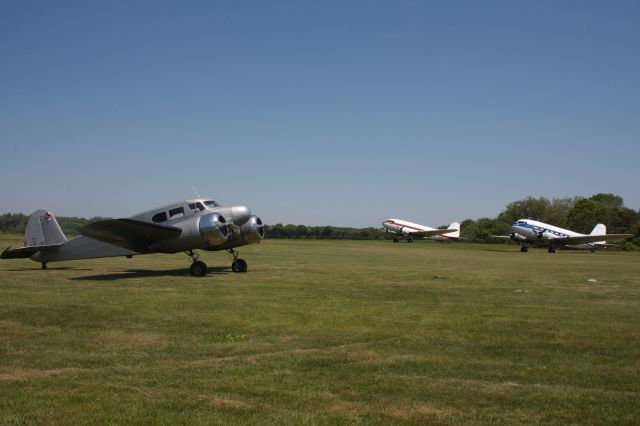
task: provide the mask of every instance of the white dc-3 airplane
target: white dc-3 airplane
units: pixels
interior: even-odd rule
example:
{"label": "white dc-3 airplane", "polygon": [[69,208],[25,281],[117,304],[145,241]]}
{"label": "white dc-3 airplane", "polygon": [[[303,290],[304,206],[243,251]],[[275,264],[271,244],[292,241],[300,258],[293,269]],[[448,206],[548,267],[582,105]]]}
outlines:
{"label": "white dc-3 airplane", "polygon": [[405,239],[410,243],[416,238],[430,239],[439,241],[460,240],[460,224],[456,222],[452,223],[447,229],[437,229],[403,220],[399,219],[388,219],[381,223],[385,231],[393,235],[393,242],[398,243],[400,238]]}
{"label": "white dc-3 airplane", "polygon": [[596,225],[590,234],[582,234],[541,222],[529,219],[520,219],[511,225],[513,232],[507,236],[494,236],[498,238],[510,239],[522,245],[521,252],[527,252],[529,245],[547,247],[549,253],[555,253],[557,247],[563,247],[577,249],[585,249],[593,252],[597,249],[613,245],[607,244],[607,240],[621,240],[634,236],[631,234],[607,234],[605,225],[600,223]]}
{"label": "white dc-3 airplane", "polygon": [[189,270],[192,276],[205,276],[208,268],[193,251],[198,249],[210,251],[226,250],[233,256],[232,267],[233,272],[247,272],[247,262],[239,258],[235,247],[260,242],[264,236],[264,226],[260,218],[252,215],[246,206],[222,207],[211,199],[196,198],[154,209],[128,218],[110,219],[93,222],[80,230],[81,237],[67,240],[53,214],[44,210],[39,210],[30,215],[25,231],[24,247],[12,249],[8,248],[0,255],[0,259],[29,258],[40,263],[45,270],[48,262],[122,256],[129,258],[135,255],[154,253],[185,253],[193,260]]}

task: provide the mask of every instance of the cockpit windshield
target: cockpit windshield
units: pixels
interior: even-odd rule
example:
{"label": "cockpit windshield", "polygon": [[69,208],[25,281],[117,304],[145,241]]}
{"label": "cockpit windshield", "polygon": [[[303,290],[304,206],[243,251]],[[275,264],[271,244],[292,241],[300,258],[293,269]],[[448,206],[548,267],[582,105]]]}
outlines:
{"label": "cockpit windshield", "polygon": [[209,201],[204,201],[205,206],[208,208],[214,208],[221,207],[219,204],[212,200],[207,200]]}

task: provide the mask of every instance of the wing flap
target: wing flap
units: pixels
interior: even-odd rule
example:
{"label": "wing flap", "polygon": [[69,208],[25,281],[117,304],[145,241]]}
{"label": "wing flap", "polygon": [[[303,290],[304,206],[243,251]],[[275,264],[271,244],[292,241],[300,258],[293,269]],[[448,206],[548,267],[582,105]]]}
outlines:
{"label": "wing flap", "polygon": [[170,238],[178,236],[182,231],[181,229],[173,226],[162,225],[125,218],[119,219],[110,219],[91,223],[79,231],[81,234],[93,239],[128,249],[141,253],[150,252],[149,246]]}

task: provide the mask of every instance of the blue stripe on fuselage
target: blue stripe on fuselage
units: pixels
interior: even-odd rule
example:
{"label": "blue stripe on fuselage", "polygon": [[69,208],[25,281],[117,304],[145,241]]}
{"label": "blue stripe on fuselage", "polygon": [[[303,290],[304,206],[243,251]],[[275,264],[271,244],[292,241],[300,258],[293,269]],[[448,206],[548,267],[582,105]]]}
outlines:
{"label": "blue stripe on fuselage", "polygon": [[523,222],[516,222],[511,225],[512,228],[515,227],[527,228],[533,231],[537,234],[547,232],[556,236],[561,237],[569,237],[569,235],[553,230]]}

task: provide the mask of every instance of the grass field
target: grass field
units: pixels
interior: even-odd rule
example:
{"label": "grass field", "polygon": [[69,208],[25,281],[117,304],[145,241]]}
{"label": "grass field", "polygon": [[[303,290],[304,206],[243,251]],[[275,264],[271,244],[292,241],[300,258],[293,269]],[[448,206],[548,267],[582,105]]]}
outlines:
{"label": "grass field", "polygon": [[[52,263],[46,272],[29,260],[0,261],[0,425],[45,424],[496,424],[640,424],[640,253],[560,251],[553,256],[537,248],[524,255],[516,246],[490,245],[340,241],[269,240],[240,250],[250,267],[247,274],[231,273],[226,253],[204,253],[201,258],[210,266],[210,276],[195,279],[187,274],[188,258],[181,254]],[[19,244],[21,236],[0,236],[0,247]]]}

